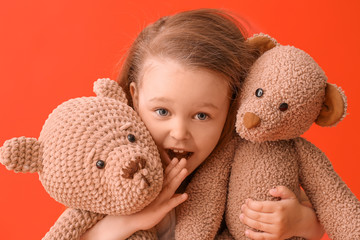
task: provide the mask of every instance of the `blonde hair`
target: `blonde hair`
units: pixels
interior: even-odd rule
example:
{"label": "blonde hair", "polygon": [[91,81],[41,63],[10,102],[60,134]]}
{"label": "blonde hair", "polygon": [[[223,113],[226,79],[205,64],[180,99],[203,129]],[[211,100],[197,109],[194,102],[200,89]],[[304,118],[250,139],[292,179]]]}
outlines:
{"label": "blonde hair", "polygon": [[227,142],[232,136],[234,130],[236,114],[238,106],[237,95],[242,82],[246,75],[248,70],[259,54],[257,50],[248,45],[246,41],[246,34],[240,23],[229,13],[225,11],[214,9],[200,9],[182,12],[170,16],[164,17],[149,25],[140,33],[128,51],[127,55],[118,78],[118,82],[125,91],[130,105],[132,106],[132,100],[129,87],[131,82],[139,83],[139,75],[146,59],[157,56],[171,58],[186,66],[206,69],[222,75],[228,83],[231,93],[231,99],[227,119],[218,143],[215,149],[217,149]]}

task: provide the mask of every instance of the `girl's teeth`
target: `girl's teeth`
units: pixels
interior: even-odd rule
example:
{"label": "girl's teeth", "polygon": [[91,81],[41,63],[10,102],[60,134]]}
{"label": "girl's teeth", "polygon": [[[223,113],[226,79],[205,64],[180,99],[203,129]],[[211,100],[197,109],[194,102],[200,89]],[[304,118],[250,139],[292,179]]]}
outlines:
{"label": "girl's teeth", "polygon": [[166,151],[168,156],[170,159],[177,158],[180,160],[182,158],[189,159],[193,154],[193,152],[188,152],[184,150],[172,149],[167,149]]}

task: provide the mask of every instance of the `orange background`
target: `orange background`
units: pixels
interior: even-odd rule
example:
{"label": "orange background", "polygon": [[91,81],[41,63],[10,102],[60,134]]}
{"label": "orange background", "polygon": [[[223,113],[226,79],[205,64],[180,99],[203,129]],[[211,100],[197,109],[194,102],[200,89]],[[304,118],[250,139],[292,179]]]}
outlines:
{"label": "orange background", "polygon": [[[0,2],[0,72],[1,76],[0,87],[0,146],[7,139],[20,136],[38,137],[42,126],[49,113],[60,103],[70,98],[92,95],[92,84],[99,77],[116,77],[118,67],[117,63],[137,34],[144,26],[162,16],[184,10],[203,7],[222,8],[229,9],[246,19],[246,25],[250,32],[265,32],[277,39],[280,43],[294,45],[308,52],[323,68],[331,82],[341,86],[347,94],[349,106],[349,115],[336,128],[321,128],[314,125],[304,136],[324,151],[332,162],[335,169],[359,199],[360,197],[360,166],[359,157],[360,145],[358,140],[360,117],[360,85],[359,72],[360,7],[358,1],[287,1],[219,0],[196,1],[192,0],[142,1],[130,1],[126,3],[114,0],[92,1],[48,0],[13,0]],[[47,232],[64,208],[49,197],[40,184],[37,174],[15,174],[0,166],[0,239],[39,239]]]}

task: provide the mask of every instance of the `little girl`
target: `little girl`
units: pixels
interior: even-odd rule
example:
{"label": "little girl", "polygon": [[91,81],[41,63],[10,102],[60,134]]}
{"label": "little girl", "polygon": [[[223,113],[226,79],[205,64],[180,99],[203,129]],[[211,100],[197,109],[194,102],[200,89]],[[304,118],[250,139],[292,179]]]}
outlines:
{"label": "little girl", "polygon": [[[232,16],[220,10],[203,9],[178,13],[172,16],[162,18],[146,27],[138,36],[129,51],[118,80],[120,84],[127,93],[129,103],[138,112],[151,134],[159,150],[163,162],[165,179],[162,192],[150,205],[138,213],[127,216],[107,216],[84,234],[83,239],[125,239],[137,231],[156,227],[160,239],[175,239],[174,232],[176,221],[174,208],[188,199],[187,193],[175,193],[181,185],[185,185],[191,182],[191,174],[207,159],[211,160],[210,155],[230,141],[234,133],[234,122],[238,106],[237,94],[248,69],[258,56],[258,52],[247,44],[240,25]],[[284,187],[278,187],[276,191],[269,191],[274,196],[281,197],[282,201],[272,202],[262,202],[250,201],[243,206],[243,214],[238,215],[244,223],[263,232],[246,231],[247,237],[254,239],[281,239],[296,236],[312,239],[320,239],[323,231],[315,216],[313,209],[299,203],[293,193]],[[270,216],[271,222],[261,222],[261,216]]]}

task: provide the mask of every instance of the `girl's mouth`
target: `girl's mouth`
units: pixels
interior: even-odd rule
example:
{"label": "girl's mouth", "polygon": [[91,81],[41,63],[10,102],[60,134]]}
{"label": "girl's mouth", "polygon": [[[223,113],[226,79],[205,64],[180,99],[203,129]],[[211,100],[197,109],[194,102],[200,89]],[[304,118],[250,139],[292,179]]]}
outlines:
{"label": "girl's mouth", "polygon": [[193,152],[189,152],[182,150],[171,149],[167,149],[166,151],[168,155],[170,160],[174,159],[172,158],[177,158],[179,160],[183,158],[185,158],[187,161],[193,154]]}

